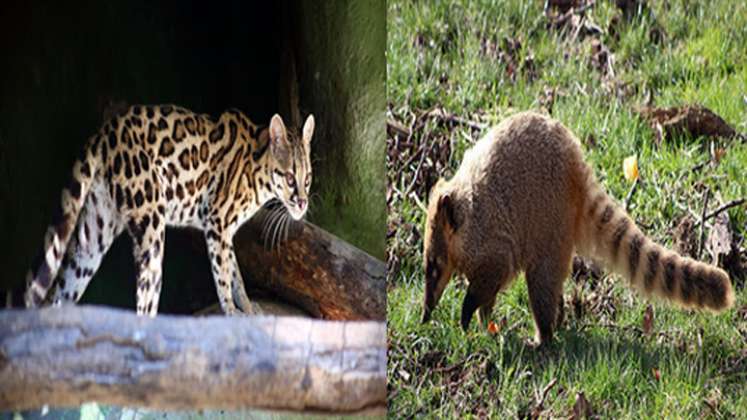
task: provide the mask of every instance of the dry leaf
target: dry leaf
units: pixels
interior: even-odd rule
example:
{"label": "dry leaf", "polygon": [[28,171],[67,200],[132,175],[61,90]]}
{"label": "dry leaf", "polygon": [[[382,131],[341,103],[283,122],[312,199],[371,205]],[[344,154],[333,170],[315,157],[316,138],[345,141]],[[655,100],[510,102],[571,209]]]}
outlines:
{"label": "dry leaf", "polygon": [[719,147],[714,150],[713,154],[713,158],[716,163],[719,163],[726,154],[726,149],[724,148]]}
{"label": "dry leaf", "polygon": [[599,39],[593,39],[591,43],[591,60],[592,66],[604,75],[614,77],[613,65],[614,63],[614,57],[609,48],[602,43]]}
{"label": "dry leaf", "polygon": [[638,179],[639,175],[637,159],[636,155],[632,155],[624,159],[623,164],[623,169],[625,178],[627,181],[632,182]]}
{"label": "dry leaf", "polygon": [[724,212],[717,215],[712,228],[709,233],[705,246],[713,259],[712,261],[729,273],[732,278],[742,278],[744,273],[738,245],[735,240],[730,224],[729,212]]}
{"label": "dry leaf", "polygon": [[727,123],[719,116],[710,110],[699,105],[688,105],[683,107],[663,108],[641,107],[635,110],[644,119],[648,121],[652,128],[657,134],[657,140],[672,139],[685,131],[694,137],[702,136],[709,137],[721,137],[730,138],[737,135],[735,129]]}
{"label": "dry leaf", "polygon": [[487,328],[489,333],[492,335],[493,335],[497,334],[500,330],[499,326],[494,322],[492,321],[490,321]]}
{"label": "dry leaf", "polygon": [[556,8],[562,12],[565,12],[574,7],[578,7],[583,3],[579,0],[548,0],[545,7],[551,7]]}
{"label": "dry leaf", "polygon": [[661,376],[660,371],[656,368],[652,368],[652,374],[653,376],[656,381],[660,381]]}
{"label": "dry leaf", "polygon": [[709,393],[707,397],[704,399],[704,403],[715,413],[713,414],[719,414],[719,407],[722,399],[722,395],[721,391],[717,388],[713,388]]}
{"label": "dry leaf", "polygon": [[649,335],[652,329],[654,320],[654,313],[652,305],[649,304],[646,309],[644,315],[642,323],[642,330],[645,335]]}
{"label": "dry leaf", "polygon": [[673,247],[675,251],[682,255],[688,256],[692,258],[697,258],[698,248],[698,236],[695,227],[694,219],[688,215],[684,215],[674,230],[673,235]]}
{"label": "dry leaf", "polygon": [[572,419],[576,420],[584,418],[590,418],[593,414],[590,403],[588,401],[585,397],[585,395],[582,391],[576,394],[576,400],[574,404],[573,411]]}
{"label": "dry leaf", "polygon": [[716,216],[714,224],[709,234],[706,246],[714,261],[718,261],[719,257],[723,255],[728,255],[732,250],[732,236],[729,224],[729,216],[727,212],[724,212]]}

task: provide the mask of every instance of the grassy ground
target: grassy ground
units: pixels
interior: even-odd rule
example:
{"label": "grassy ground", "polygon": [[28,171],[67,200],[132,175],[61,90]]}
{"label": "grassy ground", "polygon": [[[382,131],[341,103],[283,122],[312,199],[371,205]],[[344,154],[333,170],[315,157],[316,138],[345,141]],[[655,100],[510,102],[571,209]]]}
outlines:
{"label": "grassy ground", "polygon": [[[632,184],[623,177],[622,160],[630,154],[638,157],[641,181],[630,202],[629,212],[650,236],[672,247],[675,228],[685,216],[700,219],[706,190],[710,190],[709,211],[728,201],[747,196],[747,143],[737,140],[718,140],[682,135],[657,145],[656,134],[634,111],[636,105],[675,106],[695,102],[713,110],[740,132],[747,132],[747,8],[745,2],[663,0],[627,19],[611,0],[599,0],[584,15],[603,32],[593,36],[574,36],[573,28],[550,29],[541,1],[514,0],[494,3],[482,1],[444,2],[389,1],[387,49],[389,120],[404,133],[398,138],[390,127],[388,165],[389,243],[390,276],[388,302],[390,414],[399,416],[426,415],[437,417],[475,415],[566,417],[585,407],[578,395],[582,392],[592,413],[605,418],[702,417],[747,418],[747,294],[744,279],[733,279],[738,291],[735,309],[718,316],[684,311],[653,302],[654,323],[648,335],[642,332],[647,303],[615,276],[566,282],[566,317],[552,349],[540,354],[523,344],[534,333],[523,277],[499,298],[492,317],[501,331],[492,335],[473,322],[467,335],[457,325],[465,288],[463,279],[452,280],[430,324],[420,325],[424,275],[421,266],[423,211],[428,189],[438,177],[452,175],[466,150],[481,134],[480,127],[490,125],[519,110],[545,108],[582,138],[587,159],[610,194],[622,203]],[[744,257],[747,214],[743,205],[728,211],[734,236]],[[614,58],[610,64],[592,50],[596,39]],[[451,116],[447,119],[426,114],[440,105]]]}

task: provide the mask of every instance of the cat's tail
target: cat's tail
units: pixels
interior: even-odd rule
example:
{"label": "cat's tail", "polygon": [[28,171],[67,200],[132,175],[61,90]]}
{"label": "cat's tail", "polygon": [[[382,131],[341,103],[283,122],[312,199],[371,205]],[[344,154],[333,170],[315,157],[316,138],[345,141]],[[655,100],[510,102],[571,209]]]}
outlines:
{"label": "cat's tail", "polygon": [[79,215],[85,203],[86,198],[98,167],[97,148],[106,140],[101,136],[94,136],[88,143],[83,156],[76,161],[73,167],[72,177],[67,187],[63,188],[60,204],[53,216],[52,224],[48,227],[44,237],[43,247],[35,259],[26,277],[27,285],[25,295],[25,301],[26,307],[37,307],[43,302],[54,280],[59,269],[68,244],[75,230]]}
{"label": "cat's tail", "polygon": [[629,279],[631,286],[647,296],[655,295],[687,308],[702,309],[719,312],[729,308],[734,303],[734,293],[728,275],[720,268],[685,257],[658,244],[645,235],[635,224],[631,218],[601,187],[589,174],[586,184],[586,194],[579,218],[579,236],[577,240],[577,248],[580,254],[601,260],[606,266]]}

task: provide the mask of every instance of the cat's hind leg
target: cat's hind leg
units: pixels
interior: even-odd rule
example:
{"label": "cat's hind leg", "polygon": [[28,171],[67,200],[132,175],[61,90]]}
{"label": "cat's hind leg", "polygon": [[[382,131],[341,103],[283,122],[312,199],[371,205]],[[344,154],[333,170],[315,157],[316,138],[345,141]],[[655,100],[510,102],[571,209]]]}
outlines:
{"label": "cat's hind leg", "polygon": [[137,218],[132,218],[128,225],[128,233],[132,236],[133,246],[133,255],[135,263],[137,292],[136,307],[138,315],[147,315],[153,317],[157,314],[162,282],[162,265],[164,250],[166,226],[164,220],[154,213],[152,214],[144,214]]}
{"label": "cat's hind leg", "polygon": [[100,184],[96,183],[92,187],[89,195],[83,208],[63,259],[58,281],[54,285],[54,290],[51,296],[51,304],[58,305],[68,302],[75,303],[80,299],[111,245],[122,229],[117,213],[106,189]]}

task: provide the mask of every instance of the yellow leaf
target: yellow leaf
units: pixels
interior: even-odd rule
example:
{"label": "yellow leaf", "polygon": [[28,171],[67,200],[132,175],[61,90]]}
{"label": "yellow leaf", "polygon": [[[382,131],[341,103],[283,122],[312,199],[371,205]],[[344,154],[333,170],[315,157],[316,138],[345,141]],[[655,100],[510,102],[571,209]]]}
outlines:
{"label": "yellow leaf", "polygon": [[623,166],[624,175],[626,180],[631,181],[635,181],[639,176],[637,157],[634,155],[628,157],[624,159]]}

